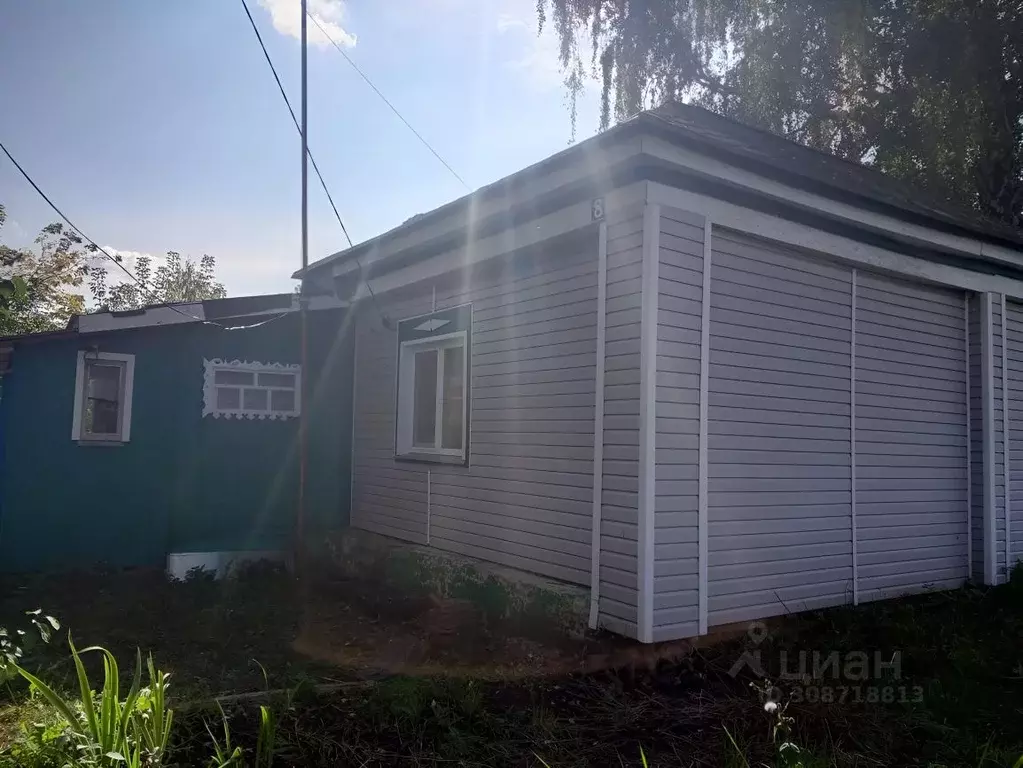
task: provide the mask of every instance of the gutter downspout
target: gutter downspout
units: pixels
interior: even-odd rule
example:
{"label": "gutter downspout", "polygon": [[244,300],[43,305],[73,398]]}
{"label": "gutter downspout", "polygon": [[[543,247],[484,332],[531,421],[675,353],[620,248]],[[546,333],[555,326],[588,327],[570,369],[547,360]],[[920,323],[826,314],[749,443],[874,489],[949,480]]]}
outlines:
{"label": "gutter downspout", "polygon": [[594,459],[593,468],[593,496],[591,542],[591,588],[588,626],[592,629],[597,629],[599,614],[602,490],[603,441],[606,326],[607,267],[607,221],[600,221],[598,229],[598,285],[597,308],[597,337],[595,371]]}

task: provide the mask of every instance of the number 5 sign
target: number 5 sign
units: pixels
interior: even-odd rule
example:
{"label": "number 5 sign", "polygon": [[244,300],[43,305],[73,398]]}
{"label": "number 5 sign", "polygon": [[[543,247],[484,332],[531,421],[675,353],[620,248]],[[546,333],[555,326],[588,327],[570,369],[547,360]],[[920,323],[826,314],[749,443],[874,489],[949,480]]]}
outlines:
{"label": "number 5 sign", "polygon": [[591,212],[593,221],[597,221],[603,219],[605,215],[604,200],[603,198],[595,198],[592,202]]}

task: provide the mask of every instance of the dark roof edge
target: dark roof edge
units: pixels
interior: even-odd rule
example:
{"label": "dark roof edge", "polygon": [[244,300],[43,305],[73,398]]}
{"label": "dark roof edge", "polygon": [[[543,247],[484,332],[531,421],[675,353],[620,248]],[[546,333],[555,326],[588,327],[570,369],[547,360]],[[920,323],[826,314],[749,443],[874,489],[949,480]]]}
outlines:
{"label": "dark roof edge", "polygon": [[303,275],[316,271],[335,262],[357,257],[400,232],[409,232],[452,215],[474,203],[513,193],[515,187],[548,173],[573,161],[577,155],[589,149],[606,146],[624,140],[637,131],[639,124],[633,119],[629,119],[607,130],[476,190],[430,211],[417,215],[393,228],[370,239],[320,259],[293,273],[292,279],[302,279]]}
{"label": "dark roof edge", "polygon": [[[954,222],[940,216],[929,216],[848,188],[830,184],[802,175],[797,171],[787,171],[739,153],[731,151],[710,139],[702,137],[677,126],[653,112],[644,112],[636,116],[636,121],[647,124],[652,131],[673,143],[697,147],[708,154],[724,160],[735,166],[745,168],[765,177],[777,179],[789,186],[797,186],[817,195],[888,215],[900,220],[924,225],[933,229],[989,242],[1015,250],[1021,250],[1020,243],[991,231],[983,230]],[[798,146],[816,152],[831,161],[852,164],[862,170],[879,175],[888,182],[893,181],[879,170],[802,145]],[[767,133],[761,129],[757,129],[738,123],[745,128]],[[732,120],[716,114],[719,119]]]}

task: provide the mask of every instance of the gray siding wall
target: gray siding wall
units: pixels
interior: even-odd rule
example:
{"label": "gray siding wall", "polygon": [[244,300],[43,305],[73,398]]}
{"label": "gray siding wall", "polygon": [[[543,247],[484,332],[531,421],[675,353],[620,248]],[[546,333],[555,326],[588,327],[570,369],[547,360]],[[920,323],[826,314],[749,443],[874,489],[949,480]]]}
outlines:
{"label": "gray siding wall", "polygon": [[1007,304],[1008,321],[1006,338],[1008,371],[1009,436],[1010,480],[1009,526],[1010,530],[1010,568],[1023,559],[1023,304],[1011,302]]}
{"label": "gray siding wall", "polygon": [[1001,295],[991,293],[994,385],[993,392],[995,463],[995,487],[994,502],[996,583],[1001,583],[1006,579],[1005,554],[1005,449],[1003,410],[1003,386],[1005,381],[1003,377],[1002,350],[1004,328],[1001,304]]}
{"label": "gray siding wall", "polygon": [[851,269],[781,250],[715,227],[712,236],[709,413],[709,624],[720,624],[849,602],[852,588],[851,492]]}
{"label": "gray siding wall", "polygon": [[860,600],[869,600],[925,590],[957,587],[967,578],[967,428],[964,293],[862,272],[857,273],[856,338],[856,485]]}
{"label": "gray siding wall", "polygon": [[380,309],[393,321],[431,311],[435,298],[437,310],[472,301],[473,313],[470,467],[398,462],[394,460],[396,333],[384,328],[374,303],[366,300],[358,311],[352,525],[365,529],[575,583],[589,585],[594,435],[597,285],[597,249],[595,227],[582,238],[549,242],[538,250],[379,298]]}
{"label": "gray siding wall", "polygon": [[637,637],[638,553],[638,466],[639,462],[640,354],[643,233],[643,208],[638,207],[609,218],[607,225],[607,285],[606,304],[603,473],[601,504],[601,536],[599,621],[601,626],[633,637]]}
{"label": "gray siding wall", "polygon": [[655,543],[653,617],[653,640],[698,635],[699,586],[698,563],[699,437],[701,331],[704,237],[704,218],[667,207],[661,209],[659,240],[655,467]]}
{"label": "gray siding wall", "polygon": [[977,583],[984,584],[984,485],[985,481],[984,454],[983,381],[981,300],[979,294],[971,294],[968,307],[969,336],[970,434],[971,482],[971,526],[972,566],[971,579]]}

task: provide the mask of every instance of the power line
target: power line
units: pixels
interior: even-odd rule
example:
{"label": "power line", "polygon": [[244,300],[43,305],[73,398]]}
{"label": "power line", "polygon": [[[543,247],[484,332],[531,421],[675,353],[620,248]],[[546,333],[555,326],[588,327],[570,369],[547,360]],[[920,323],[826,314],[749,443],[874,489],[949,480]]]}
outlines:
{"label": "power line", "polygon": [[[301,134],[301,127],[266,47],[246,1],[242,0],[243,7],[271,71],[297,131]],[[307,154],[347,241],[350,248],[354,245],[343,222],[324,179],[312,154],[311,150],[307,147]]]}
{"label": "power line", "polygon": [[386,97],[335,40],[327,32],[316,17],[311,13],[306,13],[309,17],[347,62],[403,123],[436,158],[467,190],[471,192],[471,188],[462,178],[440,155],[430,144],[409,122]]}
{"label": "power line", "polygon": [[[119,260],[108,253],[69,219],[56,204],[52,201],[8,150],[4,144],[0,141],[0,148],[7,157],[31,186],[70,228],[74,231],[94,249],[115,264],[144,291],[149,294],[150,299],[155,298],[150,289]],[[241,330],[263,326],[290,313],[285,313],[250,325],[229,327],[185,312],[170,304],[163,303],[166,307],[183,316],[197,322],[218,327],[224,330]]]}
{"label": "power line", "polygon": [[[249,8],[246,0],[241,0],[244,10],[257,39],[294,124],[297,132],[302,136],[302,130],[285,90]],[[367,289],[376,310],[385,326],[389,328],[394,325],[383,311],[370,283],[365,275],[366,270],[357,256],[353,259],[359,268],[361,280]],[[353,243],[343,223],[331,196],[325,181],[316,164],[311,151],[307,145],[306,152],[319,178],[322,187],[329,200],[350,247],[353,247]]]}

